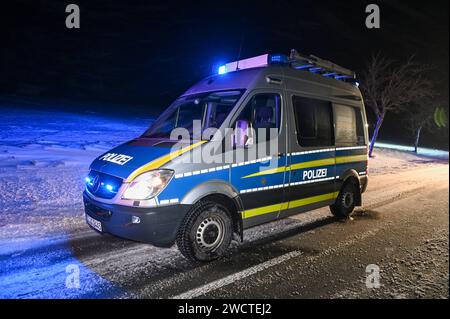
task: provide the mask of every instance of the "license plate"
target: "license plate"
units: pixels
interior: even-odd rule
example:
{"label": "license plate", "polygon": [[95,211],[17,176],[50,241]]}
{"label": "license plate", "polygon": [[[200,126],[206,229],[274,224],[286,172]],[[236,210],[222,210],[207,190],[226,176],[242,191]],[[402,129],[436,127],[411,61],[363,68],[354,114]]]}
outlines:
{"label": "license plate", "polygon": [[102,232],[102,226],[101,222],[93,218],[86,214],[86,220],[88,224],[96,230],[100,232]]}

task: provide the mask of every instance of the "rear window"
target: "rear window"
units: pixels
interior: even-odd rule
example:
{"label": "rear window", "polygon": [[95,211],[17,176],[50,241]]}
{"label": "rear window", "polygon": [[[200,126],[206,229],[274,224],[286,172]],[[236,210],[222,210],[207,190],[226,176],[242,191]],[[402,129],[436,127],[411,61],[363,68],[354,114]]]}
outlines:
{"label": "rear window", "polygon": [[337,146],[354,146],[365,145],[364,129],[363,125],[362,114],[360,109],[355,107],[338,104],[334,104],[335,137]]}

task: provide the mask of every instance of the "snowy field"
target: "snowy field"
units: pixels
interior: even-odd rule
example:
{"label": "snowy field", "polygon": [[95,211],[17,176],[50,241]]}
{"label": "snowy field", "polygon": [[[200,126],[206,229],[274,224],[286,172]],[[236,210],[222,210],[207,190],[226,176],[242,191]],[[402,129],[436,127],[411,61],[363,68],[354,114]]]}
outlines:
{"label": "snowy field", "polygon": [[[141,134],[151,124],[151,119],[117,118],[88,114],[77,114],[24,110],[16,110],[3,106],[0,110],[1,114],[0,123],[0,297],[80,297],[79,293],[46,291],[43,287],[64,283],[65,268],[69,260],[81,267],[81,271],[91,279],[92,285],[87,284],[81,296],[90,297],[108,296],[105,291],[116,296],[120,296],[115,287],[104,288],[110,284],[78,260],[68,242],[84,237],[86,233],[93,233],[84,222],[82,199],[83,181],[90,163],[96,156],[118,144]],[[423,154],[419,156],[394,149],[375,149],[376,158],[370,160],[369,169],[371,175],[388,174],[442,162],[448,162],[448,152],[440,152],[437,157],[432,157],[433,153]],[[36,260],[32,258],[19,258],[19,265],[14,258],[26,254],[29,249],[45,249],[50,245],[59,245],[59,248],[45,255],[45,260]],[[274,224],[265,228],[260,228],[258,237],[278,226]],[[179,255],[176,250],[164,250],[165,254]],[[19,274],[13,277],[8,275],[12,268]],[[286,226],[295,220],[285,220],[280,226]],[[313,213],[301,218],[310,219],[316,218]],[[29,291],[22,296],[19,291]],[[297,217],[295,223],[302,222]],[[247,238],[252,238],[252,230]],[[52,262],[53,258],[62,262]],[[103,291],[96,288],[102,286]]]}
{"label": "snowy field", "polygon": [[88,169],[90,162],[101,153],[142,133],[152,120],[147,119],[123,119],[103,117],[96,115],[46,112],[23,110],[11,110],[0,108],[2,114],[0,124],[0,169],[2,182],[0,186],[0,207],[3,214],[19,210],[30,212],[40,208],[51,208],[65,209],[80,207],[79,195],[83,188],[82,180]]}

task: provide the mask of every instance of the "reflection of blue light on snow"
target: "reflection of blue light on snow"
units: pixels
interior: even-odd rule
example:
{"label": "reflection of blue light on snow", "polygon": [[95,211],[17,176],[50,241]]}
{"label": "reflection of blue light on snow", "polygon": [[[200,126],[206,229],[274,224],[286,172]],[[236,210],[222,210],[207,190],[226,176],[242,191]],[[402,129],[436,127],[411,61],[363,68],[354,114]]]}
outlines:
{"label": "reflection of blue light on snow", "polygon": [[[447,151],[434,149],[426,148],[419,147],[418,150],[417,154],[420,155],[432,157],[448,159],[449,157],[449,152]],[[393,144],[390,143],[376,142],[374,147],[381,148],[391,149],[395,150],[407,152],[414,152],[414,147],[405,145]]]}
{"label": "reflection of blue light on snow", "polygon": [[[0,243],[0,287],[0,298],[102,298],[110,296],[120,295],[124,293],[121,289],[88,268],[73,255],[69,239],[65,235],[57,240],[49,238],[35,238],[16,244],[6,243]],[[73,287],[74,281],[70,279],[73,274],[79,270],[79,288]],[[69,277],[69,287],[65,284]]]}

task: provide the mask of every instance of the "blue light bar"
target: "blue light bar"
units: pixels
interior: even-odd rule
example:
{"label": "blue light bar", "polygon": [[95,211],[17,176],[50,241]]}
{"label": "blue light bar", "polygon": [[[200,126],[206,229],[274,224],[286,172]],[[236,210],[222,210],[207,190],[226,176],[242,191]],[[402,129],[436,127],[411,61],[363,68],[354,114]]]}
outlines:
{"label": "blue light bar", "polygon": [[217,70],[217,74],[224,74],[235,71],[247,69],[267,66],[271,64],[285,64],[289,63],[289,56],[282,54],[265,54],[253,57],[237,61],[231,62],[221,66]]}
{"label": "blue light bar", "polygon": [[217,72],[220,75],[236,71],[253,68],[266,67],[273,64],[281,64],[288,65],[294,69],[301,70],[349,83],[359,87],[359,83],[355,81],[356,77],[354,72],[328,61],[317,57],[313,55],[305,56],[299,53],[295,50],[291,50],[290,56],[282,54],[265,54],[228,63],[218,67]]}
{"label": "blue light bar", "polygon": [[218,70],[218,74],[225,74],[226,72],[226,67],[227,66],[223,65],[219,67]]}
{"label": "blue light bar", "polygon": [[264,55],[257,56],[237,61],[231,62],[221,66],[217,69],[218,74],[225,74],[231,72],[236,71],[253,68],[267,66],[269,61],[268,54],[264,54]]}
{"label": "blue light bar", "polygon": [[277,64],[279,63],[284,64],[289,62],[289,59],[287,55],[281,54],[272,54],[274,55],[269,55],[268,62],[270,64]]}

